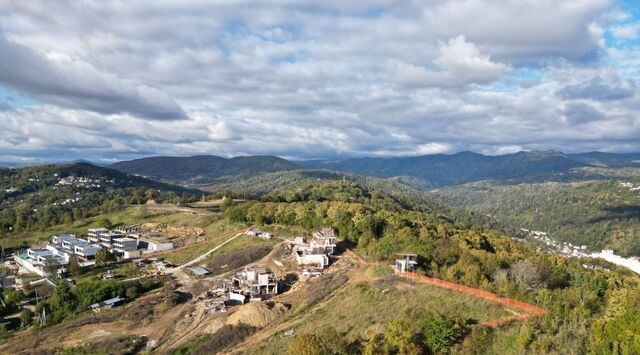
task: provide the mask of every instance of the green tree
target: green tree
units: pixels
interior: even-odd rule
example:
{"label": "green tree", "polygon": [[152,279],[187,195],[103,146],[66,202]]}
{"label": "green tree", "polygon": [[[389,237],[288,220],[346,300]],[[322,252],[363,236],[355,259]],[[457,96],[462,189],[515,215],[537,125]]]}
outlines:
{"label": "green tree", "polygon": [[403,320],[391,320],[388,324],[384,333],[384,338],[388,347],[388,350],[402,354],[416,354],[420,352],[418,347],[413,343],[413,334],[407,322]]}
{"label": "green tree", "polygon": [[43,266],[43,270],[47,276],[52,277],[58,276],[57,275],[57,271],[59,267],[58,263],[52,259],[46,259]]}
{"label": "green tree", "polygon": [[78,276],[81,272],[81,268],[78,262],[78,260],[76,256],[71,256],[67,265],[67,269],[70,275],[74,276]]}
{"label": "green tree", "polygon": [[323,349],[322,345],[316,336],[312,334],[300,334],[302,335],[297,335],[289,345],[288,350],[288,355],[323,355]]}
{"label": "green tree", "polygon": [[428,318],[425,322],[423,327],[424,345],[429,348],[432,352],[437,353],[445,351],[452,347],[460,339],[461,339],[465,331],[465,325],[463,320],[458,318],[448,318],[447,316],[439,314]]}
{"label": "green tree", "polygon": [[368,339],[366,341],[363,345],[362,351],[363,355],[375,355],[383,353],[382,344],[381,345],[382,338],[380,335],[372,331],[370,331]]}
{"label": "green tree", "polygon": [[32,311],[28,309],[24,309],[20,314],[21,326],[24,327],[22,328],[27,327],[32,324],[33,317],[33,313]]}
{"label": "green tree", "polygon": [[102,227],[109,229],[111,229],[113,226],[112,222],[106,217],[102,217],[100,218],[99,218],[97,223]]}
{"label": "green tree", "polygon": [[115,256],[106,250],[105,249],[101,249],[96,253],[95,262],[96,260],[96,265],[100,266],[105,265],[116,260]]}

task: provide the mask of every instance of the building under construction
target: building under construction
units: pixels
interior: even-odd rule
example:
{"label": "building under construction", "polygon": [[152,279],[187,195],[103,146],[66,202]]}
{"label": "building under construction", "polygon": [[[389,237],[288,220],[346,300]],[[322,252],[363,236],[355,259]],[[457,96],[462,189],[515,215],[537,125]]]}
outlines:
{"label": "building under construction", "polygon": [[231,301],[245,303],[248,301],[262,301],[270,298],[278,293],[278,282],[275,273],[267,267],[263,265],[253,265],[247,267],[242,271],[234,275],[229,286],[229,297]]}

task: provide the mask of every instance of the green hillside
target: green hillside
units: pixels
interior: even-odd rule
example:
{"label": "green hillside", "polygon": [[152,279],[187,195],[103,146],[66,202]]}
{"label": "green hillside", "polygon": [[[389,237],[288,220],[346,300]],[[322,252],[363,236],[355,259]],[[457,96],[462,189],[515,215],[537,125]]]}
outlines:
{"label": "green hillside", "polygon": [[636,187],[640,186],[640,173],[636,171],[636,177],[619,180],[591,181],[568,183],[547,183],[504,185],[497,185],[490,183],[474,183],[436,191],[432,195],[439,198],[442,202],[478,213],[487,214],[501,222],[516,228],[524,228],[548,232],[557,240],[571,242],[578,245],[586,245],[592,249],[597,250],[607,247],[623,255],[640,255],[640,191],[622,185],[625,181]]}
{"label": "green hillside", "polygon": [[210,184],[216,182],[232,181],[239,178],[246,178],[265,173],[300,169],[297,165],[284,159],[273,156],[258,156],[236,157],[228,159],[216,156],[204,155],[189,157],[151,157],[119,162],[109,167],[131,174],[140,175],[154,179],[175,182],[188,185]]}
{"label": "green hillside", "polygon": [[0,169],[0,236],[36,230],[43,230],[59,224],[68,224],[80,219],[120,210],[131,204],[143,203],[150,199],[161,201],[184,202],[196,199],[203,195],[200,191],[162,183],[85,163],[60,165],[48,165],[14,169]]}

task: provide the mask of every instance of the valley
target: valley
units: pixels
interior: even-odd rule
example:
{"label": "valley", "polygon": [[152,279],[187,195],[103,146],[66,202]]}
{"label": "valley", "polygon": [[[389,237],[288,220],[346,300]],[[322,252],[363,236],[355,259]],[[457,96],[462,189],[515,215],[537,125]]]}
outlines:
{"label": "valley", "polygon": [[[534,244],[521,243],[519,229],[546,230],[556,238],[557,232],[545,223],[567,224],[577,229],[589,224],[575,216],[594,216],[606,206],[634,205],[638,198],[633,170],[624,170],[624,180],[499,184],[485,181],[422,192],[394,180],[329,171],[299,170],[267,173],[223,184],[205,185],[206,192],[167,185],[153,189],[144,178],[130,177],[139,183],[107,187],[106,193],[126,192],[120,204],[46,227],[25,226],[16,231],[7,228],[1,238],[6,254],[23,255],[27,249],[52,248],[52,236],[74,234],[81,243],[91,242],[91,232],[106,226],[105,233],[121,232],[105,250],[115,253],[113,258],[82,261],[79,268],[60,277],[48,276],[54,287],[42,293],[42,301],[32,297],[36,278],[7,267],[3,277],[29,286],[3,291],[7,315],[34,310],[24,321],[8,323],[0,352],[16,353],[27,352],[26,343],[43,353],[145,353],[198,354],[205,353],[262,354],[295,353],[299,347],[313,346],[327,353],[398,352],[405,349],[459,353],[518,354],[524,352],[557,352],[634,343],[623,335],[605,335],[612,327],[635,328],[635,322],[626,312],[634,312],[635,295],[626,300],[623,313],[605,319],[595,320],[613,309],[624,292],[640,296],[634,285],[640,278],[635,274],[599,259],[568,258],[560,252],[546,253]],[[252,269],[272,276],[278,289],[256,295],[250,286],[242,286]],[[398,253],[415,256],[415,273],[397,273]],[[540,212],[529,219],[518,217],[520,196]],[[169,241],[172,247],[165,250],[140,249],[147,240]],[[324,234],[338,238],[330,251],[316,248]],[[616,218],[615,225],[627,231],[635,222],[632,214]],[[43,184],[23,196],[41,196],[61,184]],[[137,250],[120,251],[120,239],[137,240]],[[86,186],[77,186],[78,173],[67,176],[73,194]],[[99,306],[111,298],[119,300],[117,306]],[[632,239],[619,238],[620,245],[633,246]],[[578,248],[589,239],[570,239]],[[238,304],[238,296],[253,300]],[[567,338],[577,332],[590,336]],[[547,212],[557,220],[544,219]],[[53,208],[42,203],[37,209]],[[96,303],[100,312],[89,310]]]}

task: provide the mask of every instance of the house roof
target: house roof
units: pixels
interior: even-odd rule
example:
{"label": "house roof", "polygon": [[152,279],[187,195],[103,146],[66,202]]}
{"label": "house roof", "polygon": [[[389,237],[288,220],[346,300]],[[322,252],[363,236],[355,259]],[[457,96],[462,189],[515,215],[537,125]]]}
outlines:
{"label": "house roof", "polygon": [[98,308],[104,306],[112,305],[125,300],[125,298],[118,296],[117,297],[109,299],[90,305],[90,308],[95,309],[93,308]]}
{"label": "house roof", "polygon": [[195,275],[202,276],[206,275],[210,273],[210,271],[202,267],[197,267],[193,268],[190,268],[190,271],[194,273]]}

